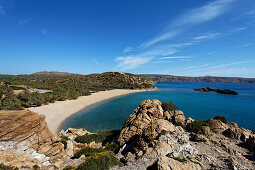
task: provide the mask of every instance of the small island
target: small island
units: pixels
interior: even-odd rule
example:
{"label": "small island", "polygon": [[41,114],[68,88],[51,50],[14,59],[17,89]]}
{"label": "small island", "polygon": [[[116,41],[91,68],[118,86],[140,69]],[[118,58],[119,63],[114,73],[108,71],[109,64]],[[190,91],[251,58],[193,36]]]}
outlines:
{"label": "small island", "polygon": [[237,95],[239,94],[235,91],[226,89],[221,90],[223,89],[218,89],[207,87],[200,87],[202,88],[197,88],[193,90],[204,92],[209,92],[213,91],[220,94],[228,94],[233,95]]}

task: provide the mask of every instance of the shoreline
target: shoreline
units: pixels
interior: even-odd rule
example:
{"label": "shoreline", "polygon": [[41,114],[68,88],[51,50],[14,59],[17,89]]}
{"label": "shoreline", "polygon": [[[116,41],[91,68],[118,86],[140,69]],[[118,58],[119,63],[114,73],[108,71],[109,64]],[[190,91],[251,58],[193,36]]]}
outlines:
{"label": "shoreline", "polygon": [[88,107],[92,105],[112,98],[120,96],[134,93],[147,91],[151,91],[151,89],[134,90],[128,89],[113,89],[115,90],[101,91],[92,94],[88,96],[81,96],[74,100],[57,101],[54,103],[50,103],[50,104],[37,107],[33,107],[27,109],[29,110],[40,114],[42,114],[46,116],[45,122],[46,121],[49,128],[53,134],[58,136],[59,131],[61,130],[60,128],[63,122],[71,116]]}

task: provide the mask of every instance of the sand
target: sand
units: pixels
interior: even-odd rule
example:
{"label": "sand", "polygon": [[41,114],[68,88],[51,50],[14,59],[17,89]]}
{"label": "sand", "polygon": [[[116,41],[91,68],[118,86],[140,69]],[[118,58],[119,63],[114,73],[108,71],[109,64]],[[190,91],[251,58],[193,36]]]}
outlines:
{"label": "sand", "polygon": [[30,110],[46,116],[46,121],[50,130],[55,134],[57,135],[59,131],[60,126],[63,122],[65,120],[72,115],[86,108],[91,105],[99,102],[104,100],[119,96],[132,93],[146,91],[144,90],[139,90],[119,89],[115,89],[113,90],[96,92],[88,96],[81,96],[77,98],[79,99],[73,100],[59,101],[38,107],[33,107],[28,109]]}

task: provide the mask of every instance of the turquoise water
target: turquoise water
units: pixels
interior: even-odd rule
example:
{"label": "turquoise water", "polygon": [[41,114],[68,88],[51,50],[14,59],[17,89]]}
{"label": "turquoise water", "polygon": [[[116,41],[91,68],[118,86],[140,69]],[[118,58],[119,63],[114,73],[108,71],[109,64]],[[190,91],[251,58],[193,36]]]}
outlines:
{"label": "turquoise water", "polygon": [[[227,120],[235,122],[242,127],[251,129],[255,129],[255,84],[233,83],[160,83],[155,85],[160,89],[158,90],[131,94],[110,99],[93,105],[81,111],[67,119],[62,125],[61,129],[67,129],[68,127],[79,128],[84,128],[92,132],[96,132],[104,130],[120,129],[127,118],[142,101],[146,99],[157,99],[163,102],[168,101],[172,101],[177,105],[179,109],[183,111],[186,117],[190,117],[201,120],[212,118],[217,115],[222,115],[226,116]],[[238,91],[239,95],[229,95],[219,94],[212,92],[207,93],[195,91],[192,89],[207,86],[214,88],[227,89]]]}

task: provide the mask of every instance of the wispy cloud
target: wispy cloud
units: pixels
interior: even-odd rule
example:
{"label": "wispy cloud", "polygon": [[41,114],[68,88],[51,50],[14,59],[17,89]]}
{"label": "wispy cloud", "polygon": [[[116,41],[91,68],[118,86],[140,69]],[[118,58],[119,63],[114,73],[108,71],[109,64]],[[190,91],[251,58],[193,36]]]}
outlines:
{"label": "wispy cloud", "polygon": [[118,57],[114,60],[117,62],[117,68],[121,70],[127,70],[137,68],[150,62],[159,62],[160,58],[169,57],[168,59],[180,59],[178,60],[184,59],[188,59],[188,56],[176,56],[170,57],[168,56],[178,52],[178,48],[184,47],[187,46],[192,45],[192,43],[182,43],[178,44],[173,44],[157,46],[150,49],[146,51],[139,53],[138,53],[131,55]]}
{"label": "wispy cloud", "polygon": [[242,47],[249,47],[253,45],[251,43],[247,43],[245,44],[244,44],[236,46],[237,47],[241,48]]}
{"label": "wispy cloud", "polygon": [[174,25],[178,26],[199,24],[209,21],[218,17],[224,13],[231,7],[230,5],[237,0],[217,0],[212,2],[211,2],[204,6],[194,9],[191,10],[187,12],[183,15],[176,19],[176,20],[174,23]]}
{"label": "wispy cloud", "polygon": [[44,35],[48,35],[48,29],[46,28],[42,30],[41,29],[41,33]]}
{"label": "wispy cloud", "polygon": [[194,9],[188,11],[182,15],[174,19],[169,25],[162,33],[155,37],[154,38],[142,43],[140,46],[141,48],[145,48],[165,40],[168,40],[178,35],[188,27],[190,26],[199,24],[212,20],[226,12],[231,6],[231,5],[235,0],[216,0],[218,1],[211,2],[201,7]]}
{"label": "wispy cloud", "polygon": [[189,59],[193,57],[187,56],[170,56],[168,57],[164,57],[158,58],[162,60],[169,59]]}
{"label": "wispy cloud", "polygon": [[149,62],[154,58],[152,57],[146,57],[132,56],[129,56],[125,57],[118,57],[114,60],[118,62],[117,68],[121,70],[127,70],[136,68],[141,65],[145,64]]}
{"label": "wispy cloud", "polygon": [[123,51],[123,53],[130,52],[130,51],[134,51],[136,49],[133,47],[126,47]]}
{"label": "wispy cloud", "polygon": [[190,66],[183,69],[194,69],[206,67],[209,65],[207,64],[202,64],[204,65],[194,66]]}
{"label": "wispy cloud", "polygon": [[19,24],[22,25],[23,25],[30,22],[31,21],[35,19],[31,17],[29,18],[27,18],[19,21]]}
{"label": "wispy cloud", "polygon": [[198,40],[212,39],[217,37],[221,35],[220,33],[208,33],[200,36],[198,36],[193,39]]}
{"label": "wispy cloud", "polygon": [[6,13],[2,6],[0,4],[0,13],[2,16],[6,16]]}

